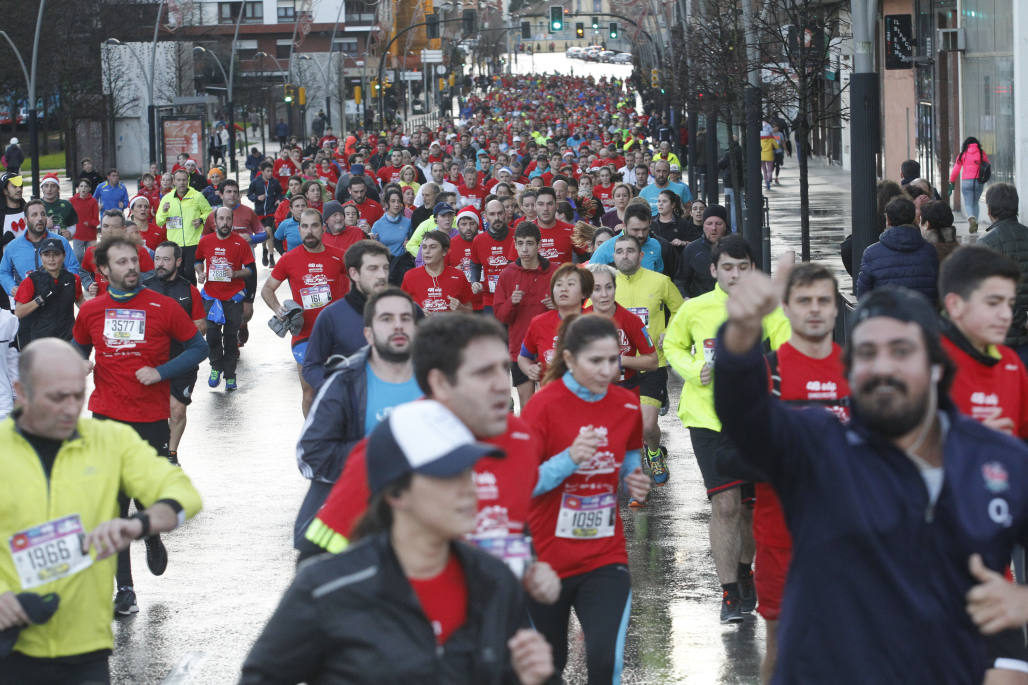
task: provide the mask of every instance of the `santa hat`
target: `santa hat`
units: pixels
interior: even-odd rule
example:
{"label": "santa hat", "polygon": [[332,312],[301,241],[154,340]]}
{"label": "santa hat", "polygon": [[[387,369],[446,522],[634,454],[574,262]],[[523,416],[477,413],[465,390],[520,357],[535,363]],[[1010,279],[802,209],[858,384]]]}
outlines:
{"label": "santa hat", "polygon": [[60,185],[60,181],[56,173],[47,173],[43,178],[40,183],[41,186],[47,183],[52,182]]}
{"label": "santa hat", "polygon": [[459,211],[456,216],[456,220],[459,224],[460,219],[465,217],[473,219],[479,227],[481,224],[480,217],[473,207],[468,206]]}

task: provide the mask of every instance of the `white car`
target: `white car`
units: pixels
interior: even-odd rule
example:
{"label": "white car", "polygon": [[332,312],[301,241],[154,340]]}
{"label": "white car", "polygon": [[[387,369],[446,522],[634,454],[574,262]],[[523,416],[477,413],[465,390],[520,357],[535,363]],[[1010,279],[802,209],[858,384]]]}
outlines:
{"label": "white car", "polygon": [[611,62],[621,64],[630,64],[632,61],[632,53],[623,52],[615,54],[611,61]]}

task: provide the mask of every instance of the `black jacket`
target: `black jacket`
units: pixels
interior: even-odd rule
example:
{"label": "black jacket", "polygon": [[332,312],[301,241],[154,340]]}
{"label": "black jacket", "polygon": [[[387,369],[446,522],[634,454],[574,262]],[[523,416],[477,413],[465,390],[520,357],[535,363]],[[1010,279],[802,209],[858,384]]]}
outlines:
{"label": "black jacket", "polygon": [[33,340],[45,337],[55,337],[68,341],[72,341],[72,331],[75,320],[75,305],[76,281],[75,276],[62,267],[56,280],[43,269],[34,270],[27,276],[33,283],[35,295],[43,297],[45,303],[43,307],[37,309],[23,319],[19,331],[19,342],[22,348]]}
{"label": "black jacket", "polygon": [[303,565],[243,664],[240,684],[285,683],[387,683],[391,685],[439,683],[485,685],[518,682],[511,664],[507,642],[519,628],[529,627],[525,596],[517,580],[500,560],[459,541],[451,547],[463,567],[468,593],[468,620],[441,646],[437,646],[434,632],[396,558],[386,532],[362,540],[339,555],[319,555]]}
{"label": "black jacket", "polygon": [[[285,195],[279,181],[273,176],[267,183],[259,173],[250,183],[247,197],[253,204],[255,213],[260,217],[267,216],[273,216],[279,204]],[[260,195],[265,195],[265,200],[257,200]]]}
{"label": "black jacket", "polygon": [[683,251],[680,262],[677,278],[673,279],[685,289],[685,296],[690,298],[701,295],[714,289],[715,279],[710,272],[713,244],[705,236],[697,240],[692,241]]}
{"label": "black jacket", "polygon": [[311,406],[297,445],[297,461],[300,472],[307,479],[333,484],[342,472],[347,457],[352,449],[365,435],[365,422],[367,398],[367,362],[371,347],[366,345],[353,355],[345,359],[324,382]]}

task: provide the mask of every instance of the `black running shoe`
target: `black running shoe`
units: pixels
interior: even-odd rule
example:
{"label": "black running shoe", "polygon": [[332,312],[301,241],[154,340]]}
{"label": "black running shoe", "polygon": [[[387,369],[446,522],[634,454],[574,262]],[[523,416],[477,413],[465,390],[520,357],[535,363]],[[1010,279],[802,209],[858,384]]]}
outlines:
{"label": "black running shoe", "polygon": [[168,557],[166,548],[160,538],[159,534],[155,534],[145,539],[147,565],[152,574],[158,576],[162,575],[166,570],[168,562]]}
{"label": "black running shoe", "polygon": [[720,620],[721,624],[735,624],[743,622],[744,618],[740,608],[740,597],[731,595],[724,590],[721,608]]}
{"label": "black running shoe", "polygon": [[131,586],[123,586],[118,588],[114,603],[114,613],[115,617],[124,616],[129,616],[138,612],[138,607],[136,603],[136,596]]}
{"label": "black running shoe", "polygon": [[269,265],[269,256],[266,244],[263,249],[262,258],[262,265],[266,267]]}
{"label": "black running shoe", "polygon": [[757,603],[757,595],[751,570],[747,575],[739,577],[738,581],[740,594],[740,611],[743,613],[751,613],[755,610]]}

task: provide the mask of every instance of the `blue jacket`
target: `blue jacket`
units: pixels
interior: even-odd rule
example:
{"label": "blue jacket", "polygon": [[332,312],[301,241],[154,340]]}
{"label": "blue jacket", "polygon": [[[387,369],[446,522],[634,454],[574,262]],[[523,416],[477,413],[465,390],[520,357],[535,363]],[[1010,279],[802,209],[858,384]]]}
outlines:
{"label": "blue jacket", "polygon": [[284,240],[286,247],[286,252],[297,247],[303,242],[299,232],[299,223],[290,216],[281,222],[274,232],[274,238],[278,240]]}
{"label": "blue jacket", "polygon": [[[18,286],[31,271],[41,267],[37,251],[37,245],[28,240],[26,231],[7,245],[0,260],[0,285],[12,297]],[[65,250],[64,268],[73,274],[79,274],[79,264],[75,256],[74,251],[68,241],[57,233],[48,232],[47,238],[58,238],[64,246]]]}
{"label": "blue jacket", "polygon": [[332,303],[318,316],[309,338],[302,367],[303,378],[315,389],[319,389],[328,374],[325,365],[331,356],[350,357],[368,344],[364,336],[363,309],[366,297],[352,285],[348,294],[342,299]]}
{"label": "blue jacket", "polygon": [[980,552],[988,568],[1003,571],[1015,543],[1028,541],[1028,446],[957,412],[944,394],[941,407],[949,424],[944,440],[944,478],[940,496],[933,506],[918,468],[908,456],[866,429],[857,413],[848,425],[821,408],[794,410],[769,396],[766,364],[758,345],[742,356],[731,355],[724,346],[723,330],[718,334],[714,365],[714,400],[724,431],[738,447],[742,458],[768,475],[780,498],[794,545],[781,614],[778,667],[772,683],[980,683],[986,668],[986,641],[965,613],[965,594],[976,583],[968,571],[969,556]]}
{"label": "blue jacket", "polygon": [[[651,235],[643,245],[641,252],[641,267],[660,273],[664,272],[664,264],[662,256],[662,247],[659,241]],[[603,243],[591,256],[590,263],[614,265],[614,258],[615,240],[623,234],[622,232]]]}
{"label": "blue jacket", "polygon": [[123,210],[128,207],[129,198],[126,186],[120,182],[115,186],[110,186],[108,182],[104,181],[98,185],[92,196],[98,200],[101,214],[105,211],[110,209]]}
{"label": "blue jacket", "polygon": [[692,199],[691,190],[683,183],[668,180],[666,188],[659,188],[653,183],[649,184],[640,191],[639,196],[648,201],[651,208],[651,215],[657,216],[657,202],[659,195],[662,190],[671,190],[676,192],[679,196],[684,204],[689,203]]}
{"label": "blue jacket", "polygon": [[855,292],[858,298],[870,291],[884,285],[903,286],[923,294],[934,306],[937,300],[937,284],[939,268],[938,251],[924,239],[916,226],[897,226],[887,228],[880,236],[879,242],[868,247],[864,252],[855,288]]}
{"label": "blue jacket", "polygon": [[394,257],[403,253],[410,229],[410,219],[399,213],[394,220],[387,212],[373,224],[371,231],[378,235],[378,240],[387,246]]}

